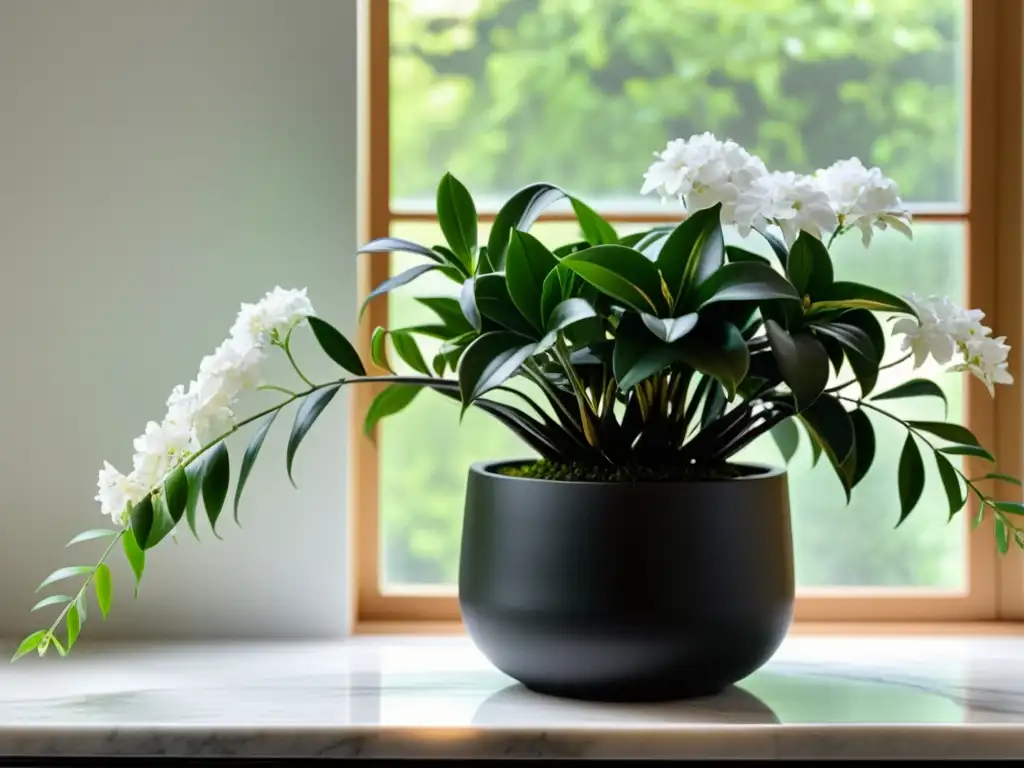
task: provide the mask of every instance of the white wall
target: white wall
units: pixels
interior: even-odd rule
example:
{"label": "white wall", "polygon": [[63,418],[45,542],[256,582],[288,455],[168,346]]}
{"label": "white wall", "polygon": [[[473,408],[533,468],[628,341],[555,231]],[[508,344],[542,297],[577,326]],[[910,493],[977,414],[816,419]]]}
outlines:
{"label": "white wall", "polygon": [[[253,301],[275,285],[307,287],[320,314],[348,333],[355,319],[356,2],[347,0],[0,0],[0,344],[0,638],[38,629],[48,613],[30,614],[36,584],[56,566],[93,563],[102,543],[63,547],[75,533],[104,523],[94,499],[96,472],[104,459],[130,469],[131,441],[150,418],[159,419],[171,387],[192,377],[200,359],[225,336],[240,301]],[[116,637],[327,636],[345,632],[347,609],[344,502],[346,397],[339,397],[309,435],[296,460],[297,492],[285,480],[284,442],[293,412],[279,418],[248,488],[240,531],[226,511],[219,527],[226,540],[216,542],[204,521],[199,544],[187,532],[153,550],[139,601],[131,599],[131,579],[120,552],[115,559],[115,605],[105,625],[94,611],[80,642]],[[324,379],[334,370],[308,343],[299,350],[314,377]],[[245,438],[232,443],[236,472]]]}

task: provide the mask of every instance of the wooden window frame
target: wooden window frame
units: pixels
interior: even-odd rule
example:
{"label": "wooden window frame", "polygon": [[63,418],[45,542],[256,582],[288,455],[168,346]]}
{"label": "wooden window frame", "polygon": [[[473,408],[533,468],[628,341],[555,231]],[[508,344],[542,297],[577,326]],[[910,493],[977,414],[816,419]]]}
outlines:
{"label": "wooden window frame", "polygon": [[[985,309],[987,321],[1014,346],[1011,368],[1015,384],[999,387],[994,400],[977,380],[969,376],[965,400],[966,422],[984,444],[996,450],[1002,470],[1020,474],[1022,470],[1022,326],[1022,172],[1022,38],[1024,34],[1024,0],[965,0],[967,67],[965,75],[965,197],[962,207],[915,211],[915,220],[964,223],[968,304]],[[866,622],[875,627],[937,626],[943,622],[981,626],[1024,618],[1024,554],[1014,551],[1001,558],[996,551],[990,515],[980,529],[966,535],[967,589],[963,592],[885,589],[799,590],[795,612],[797,626],[828,628]],[[455,589],[435,588],[394,593],[381,590],[380,469],[376,445],[359,429],[365,409],[380,390],[380,386],[354,387],[350,392],[349,461],[351,479],[349,501],[353,626],[355,632],[462,630]],[[388,235],[393,221],[433,221],[432,211],[392,211],[390,196],[389,71],[390,67],[389,0],[361,0],[360,242]],[[358,259],[359,300],[389,275],[389,254],[372,254]],[[357,329],[357,346],[367,360],[372,329],[388,322],[387,295],[370,304]],[[612,222],[661,222],[665,215],[604,212]],[[969,473],[984,474],[978,459],[966,458]],[[572,214],[549,214],[540,220],[571,220]],[[1015,486],[999,488],[1005,498],[1014,498]],[[964,526],[972,515],[966,511],[960,515]],[[482,214],[481,220],[493,220],[493,214]]]}

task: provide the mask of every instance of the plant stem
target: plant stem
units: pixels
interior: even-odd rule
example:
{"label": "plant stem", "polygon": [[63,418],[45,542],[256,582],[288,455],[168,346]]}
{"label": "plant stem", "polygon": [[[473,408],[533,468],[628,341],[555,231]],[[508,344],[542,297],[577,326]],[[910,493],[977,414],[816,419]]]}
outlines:
{"label": "plant stem", "polygon": [[259,391],[277,391],[290,396],[294,396],[297,394],[292,390],[282,387],[274,385],[261,385],[256,389]]}
{"label": "plant stem", "polygon": [[311,387],[315,386],[313,382],[305,375],[299,367],[294,357],[290,348],[290,342],[292,331],[294,330],[294,326],[288,333],[284,341],[281,345],[286,354],[289,361],[298,375],[304,383]]}
{"label": "plant stem", "polygon": [[[913,356],[913,352],[910,352],[901,358],[879,367],[879,371],[889,369],[899,365],[908,360]],[[857,383],[857,379],[853,379],[846,382],[833,386],[823,391],[827,393],[835,393],[853,384]]]}
{"label": "plant stem", "polygon": [[529,378],[535,383],[547,394],[549,399],[565,416],[582,429],[577,417],[572,411],[566,408],[554,388],[537,368],[532,361],[528,361],[523,369],[527,373]]}

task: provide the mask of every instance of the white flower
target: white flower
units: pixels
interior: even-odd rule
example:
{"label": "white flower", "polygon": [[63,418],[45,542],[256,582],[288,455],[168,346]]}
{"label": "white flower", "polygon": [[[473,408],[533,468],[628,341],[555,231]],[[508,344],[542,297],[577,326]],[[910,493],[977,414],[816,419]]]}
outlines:
{"label": "white flower", "polygon": [[658,159],[645,171],[641,194],[657,191],[664,201],[675,196],[683,201],[688,211],[693,212],[722,204],[722,220],[726,225],[733,222],[735,206],[741,195],[754,181],[768,173],[762,161],[731,140],[721,141],[711,133],[695,134],[686,140],[678,139],[671,140],[661,153],[654,153]]}
{"label": "white flower", "polygon": [[193,446],[192,433],[182,424],[166,419],[161,423],[151,421],[147,423],[145,432],[134,440],[133,473],[137,481],[150,488],[162,481],[166,474],[178,465]]}
{"label": "white flower", "polygon": [[306,289],[296,290],[288,290],[277,286],[256,304],[242,304],[237,319],[231,330],[231,338],[242,344],[242,349],[253,346],[264,347],[269,341],[283,340],[291,330],[306,318],[316,314],[306,294]]}
{"label": "white flower", "polygon": [[742,192],[735,208],[735,222],[741,235],[746,237],[752,228],[762,230],[767,223],[774,223],[781,229],[787,246],[791,247],[802,229],[820,240],[823,232],[832,232],[838,225],[837,218],[828,197],[812,177],[788,172],[775,172],[757,179]]}
{"label": "white flower", "polygon": [[911,215],[900,197],[898,186],[893,180],[883,175],[878,167],[866,168],[857,157],[836,162],[827,169],[818,169],[816,178],[831,200],[842,227],[856,227],[861,231],[863,244],[869,246],[874,229],[885,230],[889,225],[911,238]]}
{"label": "white flower", "polygon": [[104,466],[99,472],[97,485],[98,491],[95,500],[100,502],[102,514],[111,516],[115,523],[122,525],[126,522],[124,515],[129,506],[135,504],[145,496],[149,489],[141,484],[134,477],[127,477],[121,473],[109,463],[105,461]]}
{"label": "white flower", "polygon": [[964,346],[964,362],[953,367],[957,371],[968,370],[984,383],[990,394],[994,397],[994,384],[1013,384],[1013,376],[1009,373],[1007,359],[1010,349],[1005,343],[1005,336],[996,338],[985,336],[971,339]]}

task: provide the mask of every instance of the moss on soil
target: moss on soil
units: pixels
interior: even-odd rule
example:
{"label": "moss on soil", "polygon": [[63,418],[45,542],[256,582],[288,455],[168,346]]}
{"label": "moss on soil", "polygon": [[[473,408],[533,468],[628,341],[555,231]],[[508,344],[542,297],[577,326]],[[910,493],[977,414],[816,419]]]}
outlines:
{"label": "moss on soil", "polygon": [[750,473],[740,466],[724,463],[714,465],[670,466],[653,467],[645,466],[624,466],[614,467],[598,466],[575,463],[566,464],[541,460],[528,464],[505,466],[497,470],[500,474],[515,477],[574,482],[669,482],[733,479]]}

